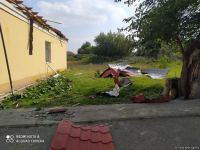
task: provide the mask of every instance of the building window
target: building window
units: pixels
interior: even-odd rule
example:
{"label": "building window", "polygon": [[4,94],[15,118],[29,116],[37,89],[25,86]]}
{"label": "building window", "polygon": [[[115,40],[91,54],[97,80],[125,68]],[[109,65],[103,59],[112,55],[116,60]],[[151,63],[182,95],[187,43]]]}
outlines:
{"label": "building window", "polygon": [[51,43],[46,41],[45,44],[45,54],[46,62],[51,62]]}

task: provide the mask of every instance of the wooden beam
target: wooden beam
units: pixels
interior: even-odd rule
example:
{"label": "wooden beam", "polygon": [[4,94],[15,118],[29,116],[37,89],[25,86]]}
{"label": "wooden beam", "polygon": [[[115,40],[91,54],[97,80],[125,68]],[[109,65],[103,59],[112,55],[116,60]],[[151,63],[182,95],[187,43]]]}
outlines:
{"label": "wooden beam", "polygon": [[12,79],[9,65],[9,61],[8,60],[6,48],[4,39],[3,32],[1,25],[0,23],[0,29],[1,37],[3,45],[4,53],[6,61],[7,68],[9,79],[12,96],[14,94],[13,89]]}
{"label": "wooden beam", "polygon": [[31,10],[33,9],[30,7],[25,7],[26,9]]}
{"label": "wooden beam", "polygon": [[33,26],[34,22],[33,18],[30,18],[30,22],[29,35],[29,55],[32,55],[33,53]]}
{"label": "wooden beam", "polygon": [[22,4],[24,2],[20,0],[15,0],[15,3],[18,4]]}
{"label": "wooden beam", "polygon": [[36,16],[41,19],[44,17],[42,16]]}
{"label": "wooden beam", "polygon": [[37,12],[31,12],[35,15],[37,15],[39,13]]}
{"label": "wooden beam", "polygon": [[10,3],[14,3],[14,1],[12,0],[5,0]]}

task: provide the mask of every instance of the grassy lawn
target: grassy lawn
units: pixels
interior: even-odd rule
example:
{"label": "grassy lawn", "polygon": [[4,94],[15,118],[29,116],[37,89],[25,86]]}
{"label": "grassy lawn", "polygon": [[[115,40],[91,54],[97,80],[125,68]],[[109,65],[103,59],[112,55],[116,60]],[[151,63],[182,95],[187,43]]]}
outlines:
{"label": "grassy lawn", "polygon": [[[106,91],[110,90],[114,87],[114,83],[112,78],[99,78],[94,76],[97,71],[102,71],[107,68],[107,64],[96,65],[92,64],[81,64],[77,62],[69,62],[68,71],[60,73],[65,77],[70,80],[71,90],[69,93],[62,92],[58,92],[59,88],[55,91],[56,87],[53,92],[51,90],[45,94],[38,97],[20,98],[15,99],[11,98],[4,100],[1,106],[5,108],[13,107],[15,108],[17,104],[20,107],[45,107],[64,106],[68,106],[73,105],[79,103],[82,105],[95,104],[102,104],[125,103],[131,103],[131,98],[135,95],[140,93],[144,93],[144,95],[150,98],[157,97],[162,93],[164,85],[165,79],[152,79],[146,76],[138,77],[129,77],[133,83],[132,85],[122,89],[120,93],[120,96],[116,98],[104,96],[99,95],[94,98],[89,98],[97,93]],[[171,69],[169,73],[168,72],[168,77],[179,77],[181,69],[181,62],[174,62],[172,63],[168,63],[166,67]],[[131,64],[132,66],[142,68],[140,69],[156,68],[160,68],[160,64],[156,62],[150,63],[137,63]]]}

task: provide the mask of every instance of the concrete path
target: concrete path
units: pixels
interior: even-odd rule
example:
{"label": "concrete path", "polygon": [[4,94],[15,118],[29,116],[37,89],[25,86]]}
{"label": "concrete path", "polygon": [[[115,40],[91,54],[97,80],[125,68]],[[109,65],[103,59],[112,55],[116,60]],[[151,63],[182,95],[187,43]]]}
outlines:
{"label": "concrete path", "polygon": [[175,117],[199,116],[200,116],[200,100],[190,100],[186,101],[173,101],[169,103],[151,104],[126,104],[104,105],[78,106],[79,107],[66,107],[67,111],[64,113],[52,114],[48,114],[48,108],[38,111],[34,108],[24,109],[9,109],[0,111],[0,127],[8,127],[25,126],[44,125],[57,124],[60,120],[65,119],[69,119],[74,122],[82,123],[93,122],[107,121],[114,120],[128,120],[137,119],[152,118]]}
{"label": "concrete path", "polygon": [[[100,122],[109,125],[112,132],[113,139],[116,150],[200,150],[200,137],[199,139],[200,131],[200,117],[182,117],[180,118],[174,117],[172,118],[158,118],[135,120],[112,121]],[[0,128],[0,150],[48,150],[50,146],[53,136],[58,125],[50,125],[52,126],[45,125],[36,127],[32,127]],[[16,141],[12,143],[6,143],[6,135],[15,135],[13,136],[22,135],[38,135],[41,140],[40,142],[25,141],[22,143],[16,143]],[[24,139],[29,139],[28,137]]]}
{"label": "concrete path", "polygon": [[[49,149],[51,141],[56,129],[58,122],[64,118],[82,124],[107,124],[111,129],[116,150],[180,150],[189,149],[196,150],[200,149],[200,100],[191,100],[189,101],[173,101],[169,103],[155,104],[126,104],[108,105],[88,106],[68,107],[66,113],[54,114],[49,114],[47,113],[49,109],[44,109],[36,112],[34,108],[28,109],[16,109],[0,110],[0,150],[28,150],[26,149],[35,150],[45,150]],[[12,143],[9,141],[6,142],[6,135],[15,135],[13,136],[22,135],[39,135],[39,142],[28,141],[24,141],[24,143]]]}

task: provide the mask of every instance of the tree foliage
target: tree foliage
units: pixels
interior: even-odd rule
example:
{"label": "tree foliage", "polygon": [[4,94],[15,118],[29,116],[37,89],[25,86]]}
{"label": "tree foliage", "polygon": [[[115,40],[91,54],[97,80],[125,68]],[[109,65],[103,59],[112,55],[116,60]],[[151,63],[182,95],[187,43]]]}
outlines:
{"label": "tree foliage", "polygon": [[89,54],[93,52],[93,48],[90,42],[86,41],[86,42],[82,44],[82,45],[78,50],[78,54]]}
{"label": "tree foliage", "polygon": [[[135,12],[135,15],[123,20],[129,24],[128,28],[123,29],[129,31],[132,38],[137,37],[139,38],[138,44],[141,45],[148,46],[149,41],[153,41],[156,43],[160,43],[163,41],[168,43],[176,41],[180,48],[183,53],[184,51],[184,45],[192,39],[200,39],[200,0],[141,0]],[[124,2],[130,5],[134,3],[139,0],[127,0]],[[115,0],[118,1],[122,0]]]}
{"label": "tree foliage", "polygon": [[76,54],[71,51],[67,51],[67,60],[74,60],[76,55]]}
{"label": "tree foliage", "polygon": [[136,54],[140,56],[144,56],[153,58],[157,58],[160,52],[161,48],[161,44],[152,40],[148,40],[150,41],[146,41],[145,44],[141,44],[137,46],[138,51],[137,52]]}
{"label": "tree foliage", "polygon": [[104,34],[106,33],[101,33],[96,37],[94,41],[95,41],[96,45],[94,53],[95,54],[99,56],[112,57],[121,57],[129,55],[132,49],[132,42],[126,38],[123,34],[108,32],[110,33]]}
{"label": "tree foliage", "polygon": [[[132,33],[130,36],[139,38],[139,44],[146,44],[147,42],[152,40],[159,43],[165,42],[167,43],[171,43],[175,41],[179,46],[183,56],[182,58],[183,62],[180,83],[181,90],[180,94],[186,98],[199,98],[199,94],[198,90],[200,86],[200,83],[198,78],[198,74],[200,70],[199,65],[199,54],[200,42],[198,41],[200,38],[200,0],[141,0],[135,12],[135,16],[125,19],[125,21],[130,23],[129,26],[124,30],[132,31],[133,35]],[[129,5],[133,4],[137,0],[126,0],[126,3]],[[120,1],[122,0],[115,0]]]}

